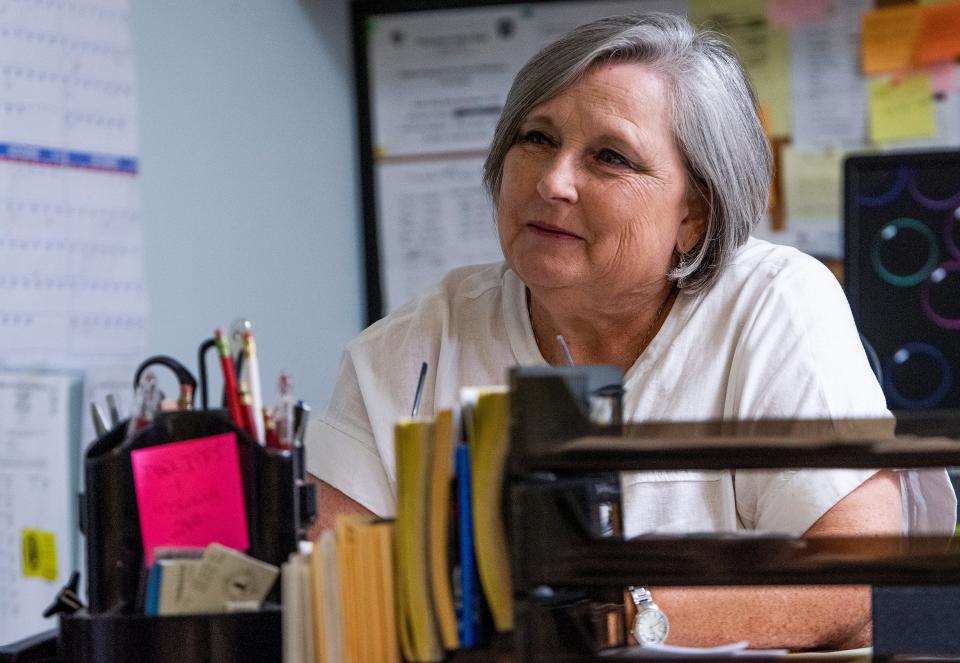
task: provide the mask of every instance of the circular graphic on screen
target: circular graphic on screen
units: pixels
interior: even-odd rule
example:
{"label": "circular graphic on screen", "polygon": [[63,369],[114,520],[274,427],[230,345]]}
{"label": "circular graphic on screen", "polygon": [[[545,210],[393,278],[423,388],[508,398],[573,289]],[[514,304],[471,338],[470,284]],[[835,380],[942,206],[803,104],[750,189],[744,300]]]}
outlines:
{"label": "circular graphic on screen", "polygon": [[[959,185],[956,181],[944,182],[942,186],[947,187],[942,191],[927,191],[928,195],[921,191],[915,177],[911,177],[908,184],[910,192],[915,201],[928,209],[939,211],[947,210],[957,208],[960,204],[960,190],[957,189]],[[924,183],[924,187],[928,189],[935,185],[928,181]]]}
{"label": "circular graphic on screen", "polygon": [[908,218],[899,218],[882,227],[874,240],[872,250],[872,260],[874,268],[880,278],[891,285],[899,287],[909,287],[921,283],[935,268],[939,259],[939,249],[935,238],[930,228],[916,219]]}
{"label": "circular graphic on screen", "polygon": [[921,305],[928,318],[938,327],[949,330],[960,330],[960,261],[952,261],[940,265],[932,271],[921,287]]}
{"label": "circular graphic on screen", "polygon": [[893,406],[906,409],[929,409],[940,405],[946,397],[952,383],[952,371],[943,353],[931,344],[923,342],[912,342],[905,344],[895,351],[886,363],[884,374],[884,390]]}
{"label": "circular graphic on screen", "polygon": [[960,259],[960,206],[950,214],[945,223],[944,233],[945,235],[945,242],[947,249],[955,258]]}
{"label": "circular graphic on screen", "polygon": [[879,193],[871,195],[860,193],[858,197],[858,201],[861,206],[870,207],[880,207],[888,205],[894,201],[901,193],[907,185],[910,178],[906,168],[901,168],[897,172],[889,188]]}

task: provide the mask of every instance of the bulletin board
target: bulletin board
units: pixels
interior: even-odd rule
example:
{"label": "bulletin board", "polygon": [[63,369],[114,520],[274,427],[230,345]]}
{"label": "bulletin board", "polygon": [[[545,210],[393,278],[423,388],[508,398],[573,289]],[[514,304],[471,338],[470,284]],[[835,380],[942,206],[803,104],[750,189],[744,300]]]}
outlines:
{"label": "bulletin board", "polygon": [[[352,4],[362,179],[367,315],[371,323],[424,291],[455,266],[501,260],[491,205],[482,187],[482,164],[513,75],[539,49],[579,24],[604,16],[641,11],[664,11],[685,14],[698,26],[708,26],[727,36],[745,64],[757,93],[767,133],[775,152],[775,173],[770,210],[754,234],[831,261],[843,258],[842,168],[847,155],[897,150],[960,147],[960,111],[956,43],[960,30],[960,0],[876,9],[872,0],[649,0],[578,2],[432,2],[359,0]],[[926,11],[940,12],[934,20],[923,21]]]}

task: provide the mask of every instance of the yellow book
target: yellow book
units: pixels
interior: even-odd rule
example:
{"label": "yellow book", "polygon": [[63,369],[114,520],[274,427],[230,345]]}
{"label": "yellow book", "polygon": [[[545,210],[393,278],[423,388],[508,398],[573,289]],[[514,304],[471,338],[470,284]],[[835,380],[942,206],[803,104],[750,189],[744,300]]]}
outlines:
{"label": "yellow book", "polygon": [[402,418],[395,426],[397,481],[396,543],[397,613],[399,638],[404,658],[411,663],[441,661],[443,657],[432,600],[428,545],[428,509],[429,493],[427,484],[430,474],[430,454],[433,441],[433,423],[431,418]]}
{"label": "yellow book", "polygon": [[431,469],[429,482],[430,494],[429,538],[432,593],[442,644],[445,649],[451,650],[459,648],[458,628],[451,586],[451,579],[448,554],[448,538],[450,534],[451,482],[453,470],[454,427],[452,410],[442,410],[437,414],[434,429]]}
{"label": "yellow book", "polygon": [[500,632],[511,631],[513,626],[512,580],[502,510],[502,495],[505,466],[509,445],[508,431],[509,417],[508,391],[506,387],[480,388],[476,393],[476,402],[469,417],[469,440],[472,458],[471,476],[473,488],[472,499],[475,543],[479,576],[493,619],[495,629]]}
{"label": "yellow book", "polygon": [[377,660],[386,663],[400,663],[399,646],[397,635],[394,588],[395,584],[393,547],[394,524],[390,522],[378,522],[370,526],[373,541],[375,566],[371,571],[371,575],[375,578],[378,612],[382,638]]}
{"label": "yellow book", "polygon": [[360,657],[361,640],[367,636],[364,626],[364,617],[358,607],[358,589],[356,585],[356,524],[369,521],[371,517],[362,515],[338,516],[335,527],[336,539],[336,551],[341,612],[340,611],[343,659],[344,663],[365,663]]}

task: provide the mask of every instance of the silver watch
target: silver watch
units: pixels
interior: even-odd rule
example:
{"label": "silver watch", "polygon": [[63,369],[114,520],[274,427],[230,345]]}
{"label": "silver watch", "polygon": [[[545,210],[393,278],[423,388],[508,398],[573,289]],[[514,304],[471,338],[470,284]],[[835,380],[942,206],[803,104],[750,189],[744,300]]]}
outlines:
{"label": "silver watch", "polygon": [[651,593],[642,587],[629,587],[628,591],[636,608],[636,614],[630,631],[640,646],[664,643],[669,632],[669,621],[666,615],[653,600]]}

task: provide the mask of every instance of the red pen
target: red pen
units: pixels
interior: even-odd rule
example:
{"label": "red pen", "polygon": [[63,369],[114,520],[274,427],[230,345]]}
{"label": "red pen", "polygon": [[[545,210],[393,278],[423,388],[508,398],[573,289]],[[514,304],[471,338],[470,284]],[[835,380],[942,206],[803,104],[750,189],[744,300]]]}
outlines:
{"label": "red pen", "polygon": [[243,416],[238,396],[238,389],[237,380],[227,339],[222,330],[218,328],[213,332],[220,357],[224,380],[224,390],[231,419],[236,426],[245,429]]}

